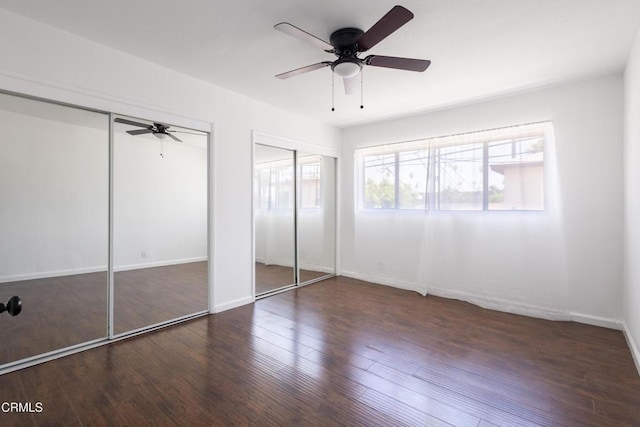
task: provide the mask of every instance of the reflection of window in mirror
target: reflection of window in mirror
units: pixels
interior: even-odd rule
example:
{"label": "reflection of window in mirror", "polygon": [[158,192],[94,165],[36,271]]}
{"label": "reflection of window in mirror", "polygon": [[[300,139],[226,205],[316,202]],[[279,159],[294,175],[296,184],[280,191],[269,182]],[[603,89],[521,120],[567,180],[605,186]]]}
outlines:
{"label": "reflection of window in mirror", "polygon": [[320,156],[308,156],[300,158],[301,191],[300,208],[303,209],[316,209],[321,207],[322,184],[321,179],[321,160]]}
{"label": "reflection of window in mirror", "polygon": [[297,281],[295,262],[295,213],[294,208],[296,201],[295,193],[296,187],[295,180],[294,151],[263,145],[256,144],[254,154],[254,202],[255,210],[254,214],[255,240],[254,254],[255,264],[255,293],[259,295],[281,290],[294,285]]}
{"label": "reflection of window in mirror", "polygon": [[267,162],[256,165],[256,183],[255,202],[258,209],[268,210],[289,209],[293,208],[293,190],[294,186],[293,177],[293,167],[290,161],[276,161],[272,162]]}

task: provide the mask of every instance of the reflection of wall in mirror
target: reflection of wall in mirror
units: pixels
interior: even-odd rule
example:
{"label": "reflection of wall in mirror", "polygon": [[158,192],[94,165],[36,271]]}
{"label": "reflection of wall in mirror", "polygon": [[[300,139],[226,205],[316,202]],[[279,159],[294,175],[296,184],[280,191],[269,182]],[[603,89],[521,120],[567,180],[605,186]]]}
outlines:
{"label": "reflection of wall in mirror", "polygon": [[[0,141],[0,149],[4,153],[0,161],[0,214],[0,283],[5,282],[106,270],[108,249],[108,116],[84,111],[77,115],[92,117],[89,123],[50,119],[0,110],[3,137]],[[203,150],[186,144],[182,149],[174,150],[165,141],[164,150],[175,156],[160,158],[157,146],[147,145],[120,147],[124,160],[114,165],[114,180],[119,181],[116,206],[116,267],[123,269],[133,266],[165,265],[190,259],[197,260],[206,259],[207,172],[206,137],[202,136]],[[166,161],[161,170],[157,160]]]}
{"label": "reflection of wall in mirror", "polygon": [[103,129],[0,110],[0,119],[3,135],[0,139],[0,255],[0,282],[39,278],[76,272],[105,271],[107,262],[108,222],[108,116],[102,115]]}
{"label": "reflection of wall in mirror", "polygon": [[[298,155],[298,161],[300,168],[300,196],[298,218],[298,262],[301,269],[334,273],[335,177],[335,159],[329,157],[314,155]],[[277,174],[278,169],[290,167],[293,161],[291,151],[281,150],[291,158],[274,160],[275,153],[269,152],[270,156],[263,159],[256,157],[255,178],[256,191],[254,195],[255,207],[255,260],[268,265],[278,265],[290,267],[294,266],[294,224],[292,205],[280,206],[277,199],[279,191],[274,187],[291,184],[273,179]],[[267,155],[264,146],[255,152]],[[279,150],[268,147],[273,151]]]}
{"label": "reflection of wall in mirror", "polygon": [[150,135],[142,137],[116,132],[114,155],[114,270],[120,270],[206,260],[207,250],[207,153],[205,136],[179,135],[185,143],[178,143],[167,139],[160,140]]}
{"label": "reflection of wall in mirror", "polygon": [[295,235],[294,237],[293,184],[293,151],[256,144],[255,152],[254,181],[254,193],[255,260],[266,265],[294,266]]}

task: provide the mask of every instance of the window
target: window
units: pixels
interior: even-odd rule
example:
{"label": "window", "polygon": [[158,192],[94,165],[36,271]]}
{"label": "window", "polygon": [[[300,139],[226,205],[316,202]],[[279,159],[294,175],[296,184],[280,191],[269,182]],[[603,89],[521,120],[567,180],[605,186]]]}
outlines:
{"label": "window", "polygon": [[437,172],[435,193],[436,207],[441,210],[483,210],[483,164],[484,144],[475,144],[455,145],[442,147],[437,149],[436,158]]}
{"label": "window", "polygon": [[364,206],[367,208],[391,208],[396,207],[396,178],[396,154],[390,155],[380,155],[366,156],[364,159],[364,178],[365,182],[364,195]]}
{"label": "window", "polygon": [[552,131],[551,124],[546,122],[451,136],[359,149],[355,151],[360,173],[360,206],[365,209],[450,210],[481,211],[486,210],[544,210],[544,148],[546,136]]}

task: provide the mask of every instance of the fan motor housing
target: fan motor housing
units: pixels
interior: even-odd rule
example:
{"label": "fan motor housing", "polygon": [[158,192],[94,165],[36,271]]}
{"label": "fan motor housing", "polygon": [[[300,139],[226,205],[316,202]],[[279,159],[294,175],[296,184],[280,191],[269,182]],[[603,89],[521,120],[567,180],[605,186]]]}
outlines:
{"label": "fan motor housing", "polygon": [[336,54],[340,57],[346,56],[347,57],[355,57],[358,52],[358,48],[357,43],[364,33],[362,30],[355,28],[343,28],[332,33],[330,37],[330,44],[336,49]]}

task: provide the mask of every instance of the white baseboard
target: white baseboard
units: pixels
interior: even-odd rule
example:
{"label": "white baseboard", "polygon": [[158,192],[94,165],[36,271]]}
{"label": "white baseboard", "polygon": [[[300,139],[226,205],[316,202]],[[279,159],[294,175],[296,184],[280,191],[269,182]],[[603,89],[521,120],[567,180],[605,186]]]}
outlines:
{"label": "white baseboard", "polygon": [[[293,268],[293,265],[290,260],[281,260],[271,259],[267,260],[263,258],[256,257],[255,262],[267,265],[268,266],[275,265],[285,267]],[[301,263],[298,267],[302,270],[314,271],[323,272],[329,274],[334,274],[334,270],[332,267],[320,266],[322,265],[303,264]]]}
{"label": "white baseboard", "polygon": [[245,305],[250,304],[254,302],[254,297],[245,297],[239,299],[224,303],[220,304],[214,306],[214,313],[219,313],[224,311],[229,310]]}
{"label": "white baseboard", "polygon": [[587,315],[579,313],[570,312],[571,320],[580,323],[596,326],[619,330],[623,330],[623,323],[617,320],[595,316]]}
{"label": "white baseboard", "polygon": [[320,272],[328,274],[334,274],[334,269],[335,268],[318,265],[304,264],[300,264],[299,266],[300,270],[304,270],[311,271]]}
{"label": "white baseboard", "polygon": [[395,280],[390,278],[385,277],[359,273],[350,271],[344,271],[344,270],[340,272],[340,276],[342,276],[364,281],[380,285],[388,286],[401,289],[406,290],[414,291],[422,293],[422,291],[416,288],[415,284],[408,282]]}
{"label": "white baseboard", "polygon": [[[0,284],[5,283],[48,278],[68,276],[100,272],[107,272],[107,266],[94,266],[92,267],[80,268],[41,272],[16,275],[0,277]],[[139,264],[114,267],[114,271],[117,272],[157,267],[183,264],[206,261],[208,257],[197,257],[193,258],[153,262]]]}
{"label": "white baseboard", "polygon": [[107,266],[95,266],[93,267],[79,268],[44,272],[23,274],[0,277],[0,284],[5,283],[40,279],[66,276],[102,272],[107,272]]}
{"label": "white baseboard", "polygon": [[424,295],[429,294],[440,297],[461,300],[488,309],[531,317],[557,321],[570,321],[619,330],[623,330],[623,324],[618,320],[547,308],[498,298],[479,295],[461,291],[439,288],[419,289],[416,284],[404,281],[398,281],[388,278],[362,274],[348,271],[342,271],[341,275],[377,284],[418,292]]}
{"label": "white baseboard", "polygon": [[626,322],[622,322],[622,327],[623,333],[629,347],[639,375],[640,375],[640,350],[631,333]]}
{"label": "white baseboard", "polygon": [[256,257],[255,260],[257,262],[263,264],[267,266],[275,265],[285,267],[293,268],[293,264],[292,260],[288,259],[287,260],[281,259],[272,259],[260,258]]}
{"label": "white baseboard", "polygon": [[164,261],[152,262],[137,264],[118,266],[114,267],[114,272],[128,271],[133,270],[149,268],[177,265],[190,263],[197,262],[207,261],[207,257],[193,257],[195,258],[190,258]]}
{"label": "white baseboard", "polygon": [[461,300],[488,309],[514,314],[554,321],[567,321],[572,320],[569,313],[558,310],[551,309],[498,298],[478,295],[465,292],[438,288],[429,288],[429,294],[441,297]]}

